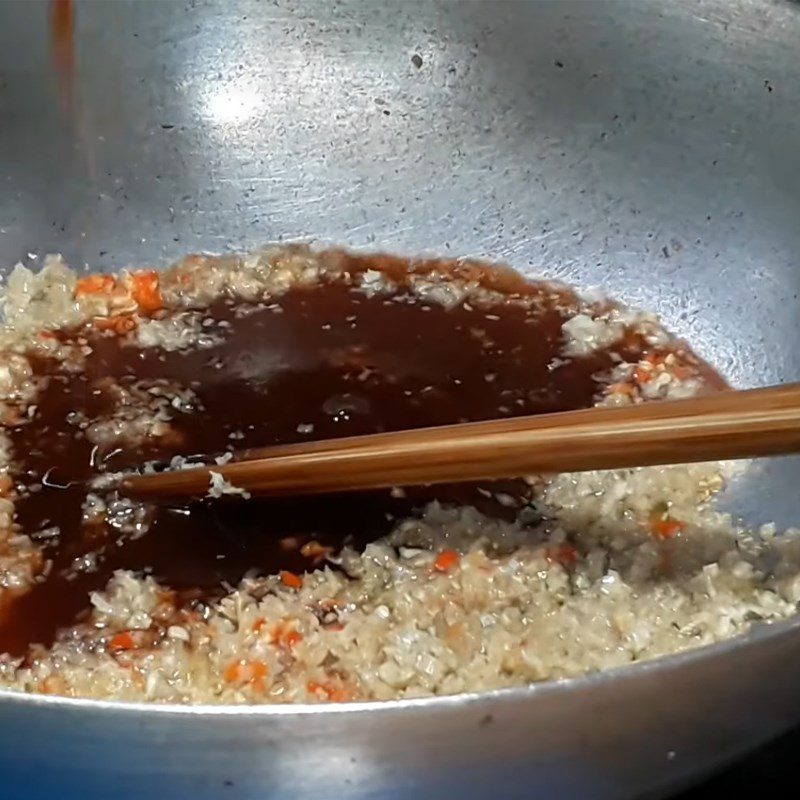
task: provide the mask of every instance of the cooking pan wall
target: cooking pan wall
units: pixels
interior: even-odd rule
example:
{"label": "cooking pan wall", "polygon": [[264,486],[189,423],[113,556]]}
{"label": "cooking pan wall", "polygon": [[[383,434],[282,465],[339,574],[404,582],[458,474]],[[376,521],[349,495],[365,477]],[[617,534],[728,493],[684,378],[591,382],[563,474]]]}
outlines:
{"label": "cooking pan wall", "polygon": [[[287,237],[403,252],[481,256],[508,261],[524,271],[605,288],[623,299],[655,310],[740,386],[799,379],[800,121],[800,6],[764,0],[392,3],[366,2],[79,2],[75,22],[75,74],[71,87],[54,78],[47,3],[0,2],[0,264],[36,263],[44,252],[62,251],[73,265],[112,270],[131,264],[164,264],[188,251],[242,249]],[[289,785],[299,797],[322,796],[329,785],[342,797],[391,796],[392,789],[437,798],[445,788],[471,797],[500,786],[505,797],[557,789],[565,797],[659,794],[788,726],[800,716],[800,691],[786,666],[797,659],[797,631],[783,627],[739,650],[729,644],[653,673],[617,674],[559,695],[519,689],[506,699],[452,700],[408,712],[397,708],[325,717],[318,727],[292,712],[186,716],[3,696],[0,706],[6,792],[59,788],[87,797],[187,794],[278,797]],[[727,503],[755,521],[800,522],[800,461],[787,459],[762,463],[731,488]]]}
{"label": "cooking pan wall", "polygon": [[[800,176],[798,141],[800,9],[796,3],[755,0],[463,3],[293,2],[82,2],[76,8],[73,86],[55,78],[47,3],[0,3],[0,264],[60,250],[74,264],[109,270],[130,264],[165,263],[189,251],[249,248],[285,237],[415,253],[476,255],[509,261],[524,271],[606,288],[630,302],[656,309],[739,385],[754,385],[800,377],[800,349],[790,343],[798,327]],[[800,463],[768,464],[737,487],[730,501],[735,511],[788,524],[799,516],[792,488],[800,478]]]}

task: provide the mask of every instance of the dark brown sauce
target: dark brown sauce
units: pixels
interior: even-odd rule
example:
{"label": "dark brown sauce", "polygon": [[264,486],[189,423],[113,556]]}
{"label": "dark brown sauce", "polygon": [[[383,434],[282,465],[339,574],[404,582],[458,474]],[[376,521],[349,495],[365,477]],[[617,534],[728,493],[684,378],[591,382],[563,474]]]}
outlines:
{"label": "dark brown sauce", "polygon": [[[68,377],[51,364],[37,364],[39,374],[52,373],[38,398],[36,414],[11,432],[20,482],[36,483],[47,473],[50,484],[91,477],[93,446],[65,421],[75,411],[94,417],[109,410],[108,379],[124,387],[138,380],[168,379],[194,389],[201,408],[191,413],[175,412],[171,423],[176,436],[149,442],[145,452],[131,447],[112,455],[100,453],[109,471],[176,454],[220,453],[224,450],[475,420],[567,410],[590,406],[599,388],[594,376],[612,366],[611,354],[602,352],[551,368],[561,349],[564,315],[551,303],[535,301],[530,308],[503,302],[490,309],[463,304],[449,310],[406,294],[369,297],[341,283],[293,289],[270,305],[240,316],[232,306],[218,302],[206,316],[231,323],[221,331],[225,342],[207,349],[176,352],[123,346],[117,338],[94,335],[83,373]],[[0,650],[22,655],[32,643],[50,644],[59,629],[86,617],[90,592],[104,588],[115,569],[127,569],[150,573],[161,583],[179,591],[217,593],[224,581],[233,585],[250,570],[264,575],[282,569],[301,571],[313,565],[294,547],[286,548],[286,536],[339,546],[346,540],[358,546],[387,532],[394,520],[433,498],[477,505],[486,513],[509,514],[509,510],[473,485],[418,489],[399,499],[386,492],[296,500],[207,501],[182,508],[157,507],[149,531],[138,539],[81,523],[81,507],[86,491],[79,485],[68,488],[45,487],[18,500],[17,517],[21,530],[30,534],[55,525],[61,530],[57,542],[44,549],[53,566],[31,591],[15,600],[0,620]],[[94,571],[75,571],[73,561],[91,550],[100,553]],[[525,488],[520,481],[491,486],[521,498]],[[630,360],[639,357],[635,340],[621,354]]]}

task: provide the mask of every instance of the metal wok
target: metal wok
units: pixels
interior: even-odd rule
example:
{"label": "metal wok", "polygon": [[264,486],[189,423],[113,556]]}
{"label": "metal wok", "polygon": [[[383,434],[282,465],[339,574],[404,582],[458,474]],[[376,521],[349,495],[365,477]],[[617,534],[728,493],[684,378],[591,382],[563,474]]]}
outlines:
{"label": "metal wok", "polygon": [[[167,261],[188,251],[251,247],[286,236],[396,251],[485,256],[579,284],[601,285],[627,301],[656,309],[735,382],[743,386],[799,379],[800,129],[800,7],[780,0],[599,0],[521,3],[223,2],[77,3],[74,84],[54,79],[46,3],[0,3],[0,261],[5,266],[53,250],[98,269]],[[664,796],[800,720],[799,623],[792,621],[716,647],[583,679],[493,694],[397,703],[318,708],[158,708],[0,694],[0,794],[4,797],[156,798],[361,798],[524,797],[609,798]],[[724,499],[732,510],[756,521],[800,522],[800,461],[789,459],[758,465]]]}

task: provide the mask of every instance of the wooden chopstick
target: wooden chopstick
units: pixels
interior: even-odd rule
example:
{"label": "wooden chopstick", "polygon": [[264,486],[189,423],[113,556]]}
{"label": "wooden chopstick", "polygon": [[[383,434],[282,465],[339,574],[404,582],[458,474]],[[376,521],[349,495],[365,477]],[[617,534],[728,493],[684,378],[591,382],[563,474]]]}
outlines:
{"label": "wooden chopstick", "polygon": [[202,496],[209,490],[210,470],[219,473],[233,485],[261,495],[313,494],[514,477],[536,474],[616,468],[786,454],[800,451],[800,383],[745,391],[728,391],[692,399],[600,408],[387,433],[242,451],[227,465],[128,477],[122,484],[123,492],[143,498]]}

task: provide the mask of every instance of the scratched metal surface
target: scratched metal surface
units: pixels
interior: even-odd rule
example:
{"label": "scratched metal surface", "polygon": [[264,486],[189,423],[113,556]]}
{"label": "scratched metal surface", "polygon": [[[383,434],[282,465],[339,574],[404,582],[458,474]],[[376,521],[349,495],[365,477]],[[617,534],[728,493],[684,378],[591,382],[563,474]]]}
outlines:
{"label": "scratched metal surface", "polygon": [[[0,265],[43,251],[62,250],[73,263],[105,268],[168,261],[188,251],[248,248],[286,237],[400,251],[482,255],[583,285],[601,285],[621,298],[660,311],[673,328],[689,336],[736,384],[753,385],[800,376],[800,351],[785,339],[798,325],[796,254],[800,248],[800,152],[797,147],[800,67],[793,53],[799,30],[797,5],[753,0],[658,3],[590,0],[579,2],[492,3],[291,3],[79,3],[77,18],[77,69],[72,106],[65,110],[52,73],[45,3],[3,3],[0,7]],[[733,499],[734,508],[754,516],[760,499],[784,525],[797,509],[790,489],[800,476],[798,463],[746,481]]]}
{"label": "scratched metal surface", "polygon": [[[242,249],[281,239],[303,239],[412,253],[475,255],[507,261],[524,271],[605,288],[622,299],[660,311],[672,328],[687,336],[737,384],[752,385],[800,378],[800,351],[797,346],[800,232],[800,60],[796,58],[800,13],[797,3],[763,0],[679,0],[667,3],[609,0],[522,3],[236,2],[83,2],[77,5],[77,67],[71,105],[64,104],[53,75],[45,3],[3,2],[0,13],[0,265],[51,251],[62,251],[73,264],[102,268],[169,261],[188,251]],[[734,488],[728,503],[752,519],[800,520],[800,461],[762,463]]]}

